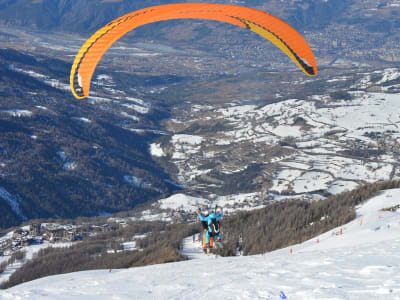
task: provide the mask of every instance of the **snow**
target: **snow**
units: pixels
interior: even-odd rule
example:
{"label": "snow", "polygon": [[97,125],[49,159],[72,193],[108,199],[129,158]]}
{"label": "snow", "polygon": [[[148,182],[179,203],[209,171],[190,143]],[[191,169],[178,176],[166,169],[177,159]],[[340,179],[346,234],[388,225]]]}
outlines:
{"label": "snow", "polygon": [[57,154],[61,159],[63,161],[67,160],[66,159],[66,153],[63,151],[58,151]]}
{"label": "snow", "polygon": [[[199,208],[203,206],[209,207],[211,208],[217,206],[224,207],[224,211],[228,213],[240,211],[248,211],[263,207],[273,198],[266,199],[267,195],[262,192],[256,192],[254,193],[236,194],[234,195],[218,196],[214,194],[209,195],[208,198],[201,198],[195,197],[181,193],[178,193],[166,198],[160,199],[152,204],[152,209],[142,211],[138,216],[130,218],[133,220],[160,221],[170,222],[172,220],[176,221],[176,213],[181,214],[189,218],[194,217],[193,213]],[[165,181],[175,185],[177,185],[167,179]],[[183,188],[182,186],[178,186],[179,188]]]}
{"label": "snow", "polygon": [[[376,93],[359,90],[349,92],[351,99],[345,100],[333,99],[328,95],[315,95],[302,99],[291,99],[263,106],[230,104],[230,106],[222,108],[196,105],[192,111],[179,116],[179,121],[188,126],[197,120],[204,120],[204,116],[217,120],[222,120],[229,124],[230,129],[212,134],[182,137],[178,135],[171,139],[171,147],[164,148],[165,153],[172,155],[173,162],[179,169],[178,183],[204,189],[204,183],[199,179],[203,174],[208,175],[206,170],[200,167],[213,160],[224,159],[227,153],[239,153],[230,159],[231,166],[227,166],[227,173],[231,171],[233,166],[239,169],[244,169],[257,157],[256,162],[276,165],[278,170],[286,169],[310,171],[324,171],[331,176],[325,175],[322,184],[308,184],[301,178],[278,178],[279,172],[273,172],[274,191],[283,191],[291,186],[294,193],[313,192],[321,189],[335,192],[338,188],[335,181],[369,182],[393,179],[396,175],[393,171],[396,167],[397,155],[400,139],[400,107],[399,94],[391,93]],[[262,148],[280,143],[289,137],[296,146],[287,148],[294,154],[268,156]],[[377,72],[382,83],[398,78],[400,73],[398,69],[392,68]],[[357,84],[357,88],[364,84],[366,89],[373,84],[370,72]],[[292,126],[300,116],[304,120],[305,126]],[[250,149],[254,147],[253,157],[248,156],[242,149]],[[365,159],[358,155],[358,151],[365,153]],[[385,155],[374,155],[384,149]]]}
{"label": "snow", "polygon": [[182,134],[175,134],[177,135],[173,135],[172,140],[173,143],[182,143],[192,145],[196,145],[201,144],[201,143],[203,140],[203,138],[199,136]]}
{"label": "snow", "polygon": [[76,162],[70,161],[68,162],[67,162],[63,165],[63,169],[67,171],[75,170],[78,166],[78,164]]}
{"label": "snow", "polygon": [[130,97],[126,97],[125,100],[132,102],[134,102],[139,105],[142,106],[148,107],[152,105],[151,104],[146,102],[143,100],[138,98]]}
{"label": "snow", "polygon": [[394,129],[398,128],[393,124],[399,121],[400,116],[398,113],[400,109],[399,96],[395,94],[367,93],[369,94],[364,94],[356,101],[351,104],[358,106],[353,106],[351,110],[346,106],[334,108],[334,113],[332,108],[323,109],[322,111],[329,115],[331,120],[337,123],[340,127],[352,130],[370,125],[375,125],[373,126],[381,125],[386,128],[392,124]]}
{"label": "snow", "polygon": [[121,115],[127,118],[131,119],[135,121],[139,121],[139,118],[133,115],[131,115],[125,112],[121,112]]}
{"label": "snow", "polygon": [[14,117],[30,117],[34,114],[31,111],[27,110],[15,109],[11,109],[13,110],[8,110],[2,111],[6,113]]}
{"label": "snow", "polygon": [[67,171],[71,171],[77,169],[78,165],[77,163],[73,161],[68,159],[67,154],[63,151],[58,151],[57,154],[61,159],[63,163],[64,162],[63,166],[63,170]]}
{"label": "snow", "polygon": [[19,198],[9,193],[5,188],[1,187],[0,188],[0,198],[1,198],[6,201],[13,211],[20,217],[24,220],[27,220],[27,218],[23,213],[20,207]]}
{"label": "snow", "polygon": [[328,191],[330,194],[337,194],[346,191],[350,191],[356,188],[358,185],[356,182],[352,181],[343,181],[339,180],[334,182],[333,182],[329,188]]}
{"label": "snow", "polygon": [[74,119],[81,122],[86,124],[90,124],[92,121],[89,119],[82,117],[73,117],[73,119]]}
{"label": "snow", "polygon": [[163,131],[158,130],[146,129],[127,128],[123,128],[133,132],[140,134],[151,133],[159,135],[167,135],[167,133]]}
{"label": "snow", "polygon": [[333,180],[333,177],[329,174],[322,172],[311,171],[303,174],[297,178],[295,180],[293,183],[294,187],[293,187],[297,194],[298,193],[302,193],[314,191],[327,189],[328,185],[329,182]]}
{"label": "snow", "polygon": [[215,144],[216,145],[229,145],[233,142],[232,141],[223,139],[218,140]]}
{"label": "snow", "polygon": [[[10,276],[18,269],[24,265],[28,261],[32,260],[33,256],[42,249],[44,249],[50,247],[58,248],[58,247],[62,248],[63,247],[69,247],[73,244],[71,242],[61,243],[56,243],[54,244],[47,241],[46,241],[41,244],[35,244],[25,247],[21,248],[20,251],[25,251],[26,255],[24,260],[15,262],[14,264],[8,266],[4,273],[0,274],[0,283],[7,281]],[[3,261],[5,261],[9,259],[11,257],[7,256],[3,256]],[[13,232],[11,232],[6,236],[10,239],[13,233]],[[1,296],[1,292],[0,295],[0,299],[2,299]]]}
{"label": "snow", "polygon": [[222,207],[237,205],[242,203],[247,202],[256,198],[259,196],[259,193],[244,193],[240,194],[232,195],[218,196],[216,199],[213,203],[213,205],[216,205]]}
{"label": "snow", "polygon": [[154,143],[150,145],[150,152],[152,156],[161,157],[166,156],[166,155],[163,150],[160,144]]}
{"label": "snow", "polygon": [[171,216],[167,212],[163,212],[158,214],[156,214],[149,210],[146,210],[142,212],[140,217],[132,217],[131,219],[134,221],[140,220],[145,221],[156,221],[171,222],[172,220]]}
{"label": "snow", "polygon": [[157,204],[162,209],[183,210],[189,212],[194,212],[202,205],[208,205],[209,201],[203,198],[200,198],[194,197],[179,193],[167,198],[158,201]]}
{"label": "snow", "polygon": [[139,181],[135,176],[125,175],[124,176],[124,181],[130,184],[132,184],[138,187],[142,186],[141,185]]}
{"label": "snow", "polygon": [[190,260],[195,259],[203,259],[201,260],[216,258],[216,256],[210,256],[203,254],[202,238],[199,233],[189,237],[185,238],[182,242],[182,250],[179,252]]}
{"label": "snow", "polygon": [[100,103],[104,102],[108,103],[106,102],[112,102],[112,100],[108,98],[93,96],[91,96],[87,98],[87,101],[92,104]]}
{"label": "snow", "polygon": [[344,81],[348,79],[349,79],[349,77],[343,76],[339,77],[338,77],[328,80],[327,81],[327,82],[331,82]]}
{"label": "snow", "polygon": [[138,239],[142,239],[146,237],[148,235],[146,234],[138,234],[134,236],[133,236],[132,240],[127,242],[122,243],[122,248],[124,251],[128,251],[139,250],[141,250],[136,247],[136,242]]}
{"label": "snow", "polygon": [[131,242],[126,242],[122,243],[122,247],[124,251],[125,250],[131,251],[136,250],[136,241],[129,241]]}
{"label": "snow", "polygon": [[41,74],[31,70],[26,70],[18,68],[10,64],[9,68],[10,70],[25,74],[32,77],[42,81],[46,84],[52,87],[62,90],[66,91],[70,91],[70,85],[59,81],[59,80],[51,78],[49,76]]}
{"label": "snow", "polygon": [[149,108],[148,107],[144,107],[134,104],[122,104],[122,106],[127,107],[125,108],[131,109],[141,114],[147,114],[149,112]]}
{"label": "snow", "polygon": [[319,299],[400,299],[400,212],[387,212],[379,209],[400,204],[400,189],[387,190],[358,208],[356,220],[303,243],[261,255],[233,257],[211,259],[205,256],[209,260],[201,259],[190,237],[183,241],[183,248],[191,259],[187,261],[127,269],[86,271],[48,277],[25,283],[7,290],[0,291],[0,298],[5,299],[35,299],[39,300],[52,299],[210,299],[278,299],[282,290],[289,300]]}
{"label": "snow", "polygon": [[173,152],[172,159],[177,160],[185,159],[187,154],[193,153],[193,154],[197,152],[200,148],[201,144],[204,140],[203,137],[199,136],[183,134],[176,134],[172,136],[171,142],[175,145],[179,145],[179,148],[175,149],[175,152]]}
{"label": "snow", "polygon": [[173,153],[172,158],[172,159],[177,160],[182,160],[186,158],[185,154],[184,153],[177,152]]}
{"label": "snow", "polygon": [[240,106],[235,106],[219,110],[220,113],[224,116],[228,118],[232,118],[236,119],[238,116],[246,114],[248,112],[253,110],[257,108],[255,105],[244,105]]}
{"label": "snow", "polygon": [[138,178],[134,176],[130,175],[124,175],[123,180],[124,178],[124,181],[137,187],[140,188],[153,190],[159,193],[162,193],[163,191],[155,187],[152,187],[151,183],[145,181],[141,178]]}
{"label": "snow", "polygon": [[112,81],[112,77],[108,75],[105,74],[101,74],[97,76],[97,80],[101,80]]}
{"label": "snow", "polygon": [[388,81],[394,80],[400,77],[400,73],[398,69],[394,68],[384,69],[382,76],[383,75],[381,80],[380,80],[375,84],[380,84],[384,83]]}
{"label": "snow", "polygon": [[270,131],[274,134],[278,136],[283,137],[297,136],[301,135],[301,131],[299,127],[295,126],[288,126],[280,125],[275,128],[271,128]]}

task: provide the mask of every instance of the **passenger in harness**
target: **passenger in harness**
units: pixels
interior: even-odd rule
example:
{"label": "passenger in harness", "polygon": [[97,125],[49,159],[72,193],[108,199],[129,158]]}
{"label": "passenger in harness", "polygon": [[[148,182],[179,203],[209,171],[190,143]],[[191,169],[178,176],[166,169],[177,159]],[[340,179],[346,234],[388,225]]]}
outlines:
{"label": "passenger in harness", "polygon": [[205,244],[203,244],[204,250],[207,248],[212,248],[213,244],[213,240],[219,242],[221,241],[220,230],[220,224],[219,222],[222,217],[223,213],[222,208],[218,207],[214,213],[214,210],[205,211],[201,213],[197,209],[197,213],[199,217],[202,222],[203,227],[205,236]]}

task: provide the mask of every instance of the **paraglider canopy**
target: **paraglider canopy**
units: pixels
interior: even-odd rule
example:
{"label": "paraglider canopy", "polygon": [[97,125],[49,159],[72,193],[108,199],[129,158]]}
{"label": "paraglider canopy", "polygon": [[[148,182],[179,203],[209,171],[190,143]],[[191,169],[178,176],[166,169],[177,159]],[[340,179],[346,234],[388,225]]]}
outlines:
{"label": "paraglider canopy", "polygon": [[317,68],[314,56],[309,46],[302,36],[293,28],[282,20],[263,11],[242,6],[217,4],[199,3],[188,3],[184,4],[170,4],[150,7],[130,13],[120,17],[109,23],[100,29],[87,40],[81,48],[75,58],[71,71],[70,79],[71,91],[76,98],[81,99],[89,96],[90,82],[95,69],[102,56],[110,46],[126,33],[142,25],[155,22],[176,19],[199,19],[214,20],[228,23],[251,30],[264,38],[269,40],[290,57],[305,74],[312,76],[317,74]]}

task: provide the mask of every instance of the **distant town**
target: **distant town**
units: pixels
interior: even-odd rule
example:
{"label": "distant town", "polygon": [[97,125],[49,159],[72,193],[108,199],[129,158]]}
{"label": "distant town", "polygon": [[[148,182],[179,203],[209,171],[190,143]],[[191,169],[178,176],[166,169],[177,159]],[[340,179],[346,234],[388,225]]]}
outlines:
{"label": "distant town", "polygon": [[[0,239],[0,256],[6,256],[11,255],[15,252],[20,250],[25,247],[35,244],[41,244],[45,242],[54,243],[70,242],[79,241],[87,237],[91,237],[99,233],[112,231],[115,228],[109,224],[97,225],[91,225],[87,224],[83,225],[69,225],[71,224],[64,225],[52,223],[44,223],[36,222],[20,228],[12,232]],[[116,225],[120,228],[127,225],[124,221]]]}

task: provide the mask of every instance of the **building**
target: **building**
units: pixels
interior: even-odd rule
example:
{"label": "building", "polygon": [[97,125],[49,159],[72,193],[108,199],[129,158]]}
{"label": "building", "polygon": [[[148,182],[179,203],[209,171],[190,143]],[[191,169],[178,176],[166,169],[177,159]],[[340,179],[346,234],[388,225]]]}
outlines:
{"label": "building", "polygon": [[14,231],[13,235],[13,239],[15,239],[19,238],[23,235],[23,231],[22,229],[18,229]]}
{"label": "building", "polygon": [[101,226],[102,228],[102,232],[110,232],[112,229],[110,225],[109,224],[105,224]]}
{"label": "building", "polygon": [[66,229],[63,233],[63,240],[69,242],[71,242],[75,240],[76,238],[76,232],[74,231],[66,231]]}
{"label": "building", "polygon": [[29,231],[31,236],[40,236],[41,234],[41,223],[35,222],[30,225],[30,231]]}
{"label": "building", "polygon": [[63,228],[48,228],[50,229],[46,229],[45,232],[46,235],[48,240],[53,242],[61,240],[63,238],[65,229]]}

